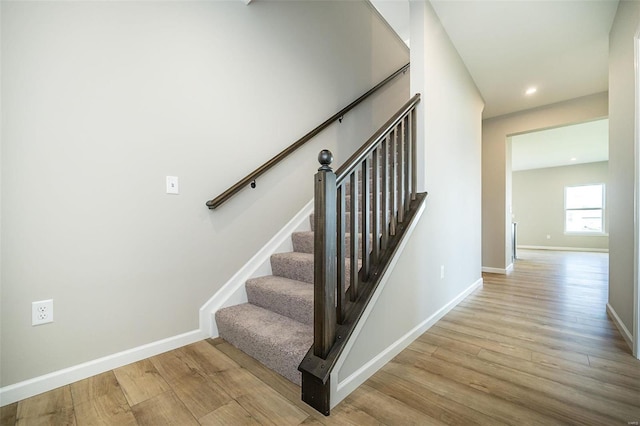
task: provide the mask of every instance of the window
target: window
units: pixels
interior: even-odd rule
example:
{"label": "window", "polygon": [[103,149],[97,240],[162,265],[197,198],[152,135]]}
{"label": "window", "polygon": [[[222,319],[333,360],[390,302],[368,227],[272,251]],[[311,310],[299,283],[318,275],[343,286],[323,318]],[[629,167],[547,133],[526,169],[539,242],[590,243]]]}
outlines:
{"label": "window", "polygon": [[604,184],[595,184],[593,185],[571,186],[565,187],[565,232],[570,233],[586,233],[599,234],[604,233]]}

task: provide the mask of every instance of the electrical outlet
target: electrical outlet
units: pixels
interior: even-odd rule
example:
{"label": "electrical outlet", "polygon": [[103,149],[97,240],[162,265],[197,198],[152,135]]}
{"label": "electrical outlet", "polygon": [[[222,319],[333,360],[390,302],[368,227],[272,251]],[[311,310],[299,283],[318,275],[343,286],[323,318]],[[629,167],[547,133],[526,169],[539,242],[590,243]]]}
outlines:
{"label": "electrical outlet", "polygon": [[48,323],[53,322],[53,299],[47,300],[32,302],[32,326],[34,326]]}

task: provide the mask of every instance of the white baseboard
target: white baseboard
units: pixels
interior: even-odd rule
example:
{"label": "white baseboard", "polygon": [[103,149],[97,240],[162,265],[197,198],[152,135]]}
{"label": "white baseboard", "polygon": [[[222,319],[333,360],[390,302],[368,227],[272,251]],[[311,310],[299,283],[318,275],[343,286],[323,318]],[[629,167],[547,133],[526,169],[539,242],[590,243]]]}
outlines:
{"label": "white baseboard", "polygon": [[183,334],[164,339],[114,354],[67,368],[4,387],[0,388],[0,406],[4,406],[75,382],[135,362],[199,341],[207,337],[199,329]]}
{"label": "white baseboard", "polygon": [[331,407],[334,407],[381,368],[449,312],[452,309],[474,291],[483,285],[483,278],[480,278],[452,300],[411,330],[353,373],[340,382],[338,380],[338,370],[337,366],[333,371],[331,378]]}
{"label": "white baseboard", "polygon": [[631,349],[633,350],[633,339],[632,335],[621,320],[612,306],[607,302],[606,307],[607,313],[612,320]]}
{"label": "white baseboard", "polygon": [[309,218],[313,210],[313,200],[308,203],[273,237],[235,274],[201,307],[199,313],[200,329],[207,337],[218,337],[219,333],[213,316],[219,309],[247,302],[245,286],[246,281],[251,278],[271,274],[270,256],[275,253],[285,252],[293,250],[290,237],[293,232],[311,230]]}
{"label": "white baseboard", "polygon": [[517,248],[520,249],[544,250],[559,251],[567,251],[590,252],[597,252],[608,253],[609,251],[608,249],[596,248],[567,247],[547,246],[522,245],[521,245],[518,245]]}
{"label": "white baseboard", "polygon": [[482,270],[482,272],[489,273],[501,274],[505,275],[512,271],[513,269],[513,264],[511,264],[504,268],[484,267],[483,265]]}

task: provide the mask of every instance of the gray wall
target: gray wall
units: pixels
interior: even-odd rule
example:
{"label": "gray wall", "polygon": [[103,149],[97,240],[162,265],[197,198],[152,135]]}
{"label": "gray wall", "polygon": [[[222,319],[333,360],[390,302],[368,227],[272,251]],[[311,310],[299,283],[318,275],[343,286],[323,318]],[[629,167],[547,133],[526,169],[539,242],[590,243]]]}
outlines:
{"label": "gray wall", "polygon": [[637,158],[634,139],[634,128],[639,112],[635,107],[634,36],[640,28],[640,1],[621,1],[610,34],[609,73],[609,158],[610,182],[608,196],[608,208],[610,212],[610,228],[609,303],[630,332],[633,333],[633,313],[634,299],[633,295],[634,265],[634,189],[636,184],[634,176]]}
{"label": "gray wall", "polygon": [[[518,223],[518,245],[522,245],[546,247],[561,247],[595,249],[608,249],[608,236],[596,235],[564,235],[564,190],[566,186],[604,183],[606,192],[608,177],[608,162],[601,162],[519,171],[513,172],[512,176],[513,214],[513,220]],[[605,215],[605,232],[609,223]],[[546,239],[547,235],[551,235],[551,239]]]}
{"label": "gray wall", "polygon": [[[336,150],[337,164],[408,98],[408,74],[374,102],[353,113],[257,182],[257,190],[248,189],[214,212],[203,204],[408,61],[408,50],[365,2],[275,2],[261,0],[246,6],[243,1],[211,2],[1,2],[2,153],[1,296],[1,387],[199,328],[198,309],[312,197],[312,180],[317,166],[317,152],[324,147]],[[54,298],[55,323],[32,328],[30,324],[31,301]],[[165,178],[168,174],[180,177],[180,195],[165,195]]]}
{"label": "gray wall", "polygon": [[515,134],[607,117],[608,113],[608,98],[605,92],[551,105],[484,120],[482,125],[482,267],[505,269],[511,262],[511,190],[511,156],[508,137]]}
{"label": "gray wall", "polygon": [[[484,103],[464,64],[443,29],[437,16],[428,2],[411,2],[411,59],[412,65],[411,92],[421,92],[423,97],[418,109],[418,151],[420,167],[419,189],[429,193],[425,210],[369,318],[338,374],[340,380],[344,380],[385,349],[431,317],[481,278],[481,219],[479,213],[481,205],[481,116]],[[445,266],[445,277],[440,279],[440,266]]]}

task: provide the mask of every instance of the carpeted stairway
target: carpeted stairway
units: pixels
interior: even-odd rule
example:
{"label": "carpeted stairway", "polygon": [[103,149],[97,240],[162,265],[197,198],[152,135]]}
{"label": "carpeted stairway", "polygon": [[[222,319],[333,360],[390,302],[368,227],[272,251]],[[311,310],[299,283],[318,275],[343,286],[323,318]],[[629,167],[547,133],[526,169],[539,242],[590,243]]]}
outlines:
{"label": "carpeted stairway", "polygon": [[[296,384],[300,384],[301,376],[297,368],[313,342],[313,282],[314,268],[313,241],[314,235],[312,231],[292,233],[293,252],[273,254],[270,259],[273,275],[249,279],[246,284],[248,303],[221,309],[215,315],[220,337]],[[346,259],[347,274],[350,268],[350,260]]]}
{"label": "carpeted stairway", "polygon": [[[273,275],[249,279],[246,284],[248,303],[224,308],[216,312],[215,317],[220,337],[296,384],[301,385],[301,373],[296,369],[313,343],[313,323],[314,235],[313,231],[292,233],[293,252],[272,254],[270,261]],[[350,234],[346,234],[346,277],[350,270]],[[346,230],[350,225],[350,214],[346,211]],[[347,210],[350,208],[350,196],[346,195]],[[313,230],[313,214],[310,219]],[[361,224],[361,213],[359,219]]]}

